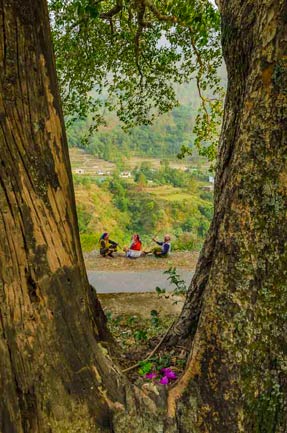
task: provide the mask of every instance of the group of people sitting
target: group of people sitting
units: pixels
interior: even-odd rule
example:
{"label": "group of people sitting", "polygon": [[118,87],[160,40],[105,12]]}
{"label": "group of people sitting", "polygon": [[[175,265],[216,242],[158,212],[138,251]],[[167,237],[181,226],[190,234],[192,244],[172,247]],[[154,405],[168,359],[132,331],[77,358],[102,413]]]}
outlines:
{"label": "group of people sitting", "polygon": [[[163,241],[159,241],[154,238],[151,239],[159,246],[147,251],[142,250],[142,242],[138,234],[134,234],[132,237],[132,244],[128,247],[124,247],[123,250],[125,252],[125,256],[131,258],[136,258],[150,254],[154,254],[155,257],[167,257],[170,252],[171,248],[171,240],[170,235],[166,234]],[[109,233],[105,232],[100,238],[100,252],[101,256],[106,257],[114,257],[113,255],[118,249],[118,243],[112,241],[109,237]]]}

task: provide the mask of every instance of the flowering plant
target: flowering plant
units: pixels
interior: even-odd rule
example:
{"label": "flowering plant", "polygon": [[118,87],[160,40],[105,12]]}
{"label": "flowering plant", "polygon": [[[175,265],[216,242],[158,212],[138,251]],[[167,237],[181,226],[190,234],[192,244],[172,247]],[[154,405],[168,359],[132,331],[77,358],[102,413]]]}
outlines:
{"label": "flowering plant", "polygon": [[177,379],[175,372],[174,372],[169,368],[164,368],[160,370],[160,375],[159,375],[155,372],[150,372],[146,374],[144,376],[146,379],[153,380],[157,378],[159,379],[159,383],[163,385],[165,385],[169,384],[170,381]]}

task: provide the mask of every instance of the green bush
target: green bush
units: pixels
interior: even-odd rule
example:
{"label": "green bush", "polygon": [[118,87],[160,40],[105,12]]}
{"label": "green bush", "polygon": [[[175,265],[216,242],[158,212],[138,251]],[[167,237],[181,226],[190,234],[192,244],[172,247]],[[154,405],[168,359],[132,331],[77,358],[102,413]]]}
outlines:
{"label": "green bush", "polygon": [[82,249],[85,252],[89,252],[99,248],[99,239],[100,235],[96,234],[81,234],[80,237]]}
{"label": "green bush", "polygon": [[77,208],[77,213],[79,230],[80,234],[85,233],[86,233],[89,231],[88,226],[92,218],[92,215],[87,211],[83,205],[78,205]]}
{"label": "green bush", "polygon": [[186,251],[196,251],[200,249],[202,245],[202,240],[197,237],[194,233],[189,233],[185,232],[177,237],[177,238],[173,244],[173,250]]}

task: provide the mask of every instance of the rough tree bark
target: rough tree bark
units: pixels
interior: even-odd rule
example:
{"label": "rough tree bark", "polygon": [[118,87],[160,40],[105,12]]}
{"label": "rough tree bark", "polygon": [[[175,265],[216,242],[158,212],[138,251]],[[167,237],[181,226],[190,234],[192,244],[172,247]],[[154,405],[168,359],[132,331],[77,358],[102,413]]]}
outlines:
{"label": "rough tree bark", "polygon": [[[170,340],[185,339],[189,341],[194,337],[187,370],[180,381],[184,390],[183,394],[179,393],[180,383],[170,393],[170,400],[172,404],[172,396],[186,395],[186,401],[192,402],[197,413],[194,431],[215,432],[286,432],[286,337],[287,207],[287,136],[287,1],[256,1],[220,0],[219,4],[222,20],[222,46],[228,74],[228,87],[218,161],[215,191],[215,215],[192,282],[185,306]],[[188,413],[185,406],[183,413]]]}
{"label": "rough tree bark", "polygon": [[112,408],[122,408],[129,395],[124,379],[120,382],[120,374],[105,354],[110,341],[99,305],[88,283],[80,248],[70,167],[62,114],[60,108],[52,50],[46,1],[42,0],[0,0],[0,7],[0,239],[0,433],[45,432],[97,432],[112,431]]}
{"label": "rough tree bark", "polygon": [[67,147],[57,88],[45,0],[0,0],[1,25],[0,30],[0,261],[0,433],[57,433],[67,432],[154,433],[244,432],[286,433],[286,353],[287,185],[286,150],[287,110],[286,78],[287,8],[285,0],[224,0],[220,2],[223,27],[223,46],[229,80],[216,181],[215,214],[208,240],[204,247],[185,307],[177,328],[180,337],[192,337],[191,351],[185,372],[167,394],[162,390],[147,393],[131,385],[106,354],[110,339],[87,281],[80,248]]}

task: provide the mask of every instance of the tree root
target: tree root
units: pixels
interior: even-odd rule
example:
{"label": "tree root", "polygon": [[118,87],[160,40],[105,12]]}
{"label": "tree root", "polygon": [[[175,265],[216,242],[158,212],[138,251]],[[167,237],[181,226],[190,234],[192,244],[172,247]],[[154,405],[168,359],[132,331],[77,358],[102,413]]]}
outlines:
{"label": "tree root", "polygon": [[146,358],[130,367],[126,368],[127,369],[122,370],[122,373],[125,373],[134,369],[140,366],[140,362],[144,362],[149,360],[159,349],[163,343],[168,334],[172,328],[175,322],[176,321],[173,321],[162,338],[154,349],[150,353]]}

